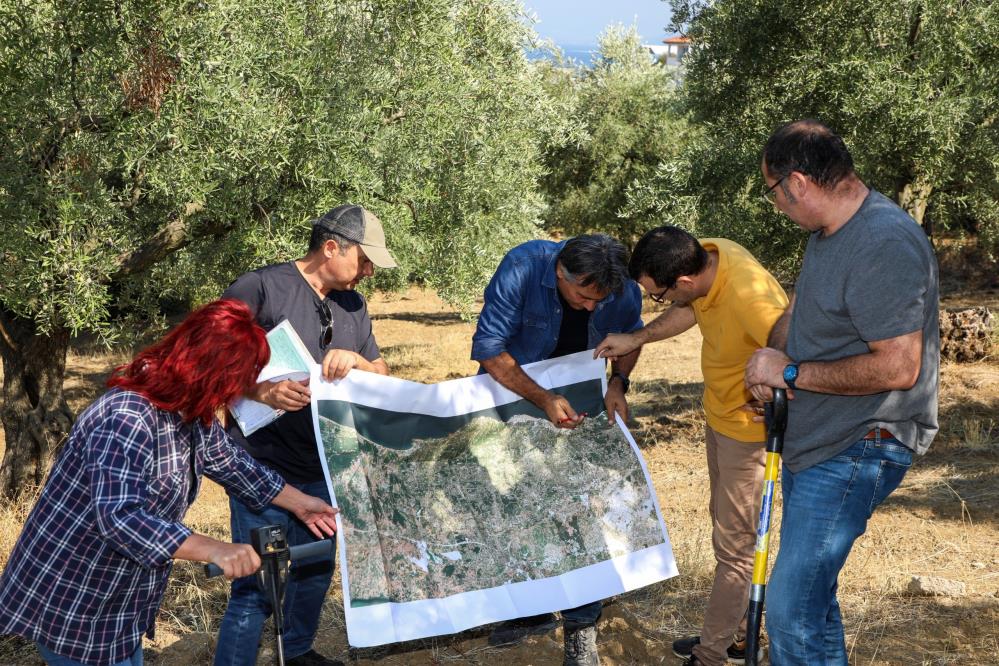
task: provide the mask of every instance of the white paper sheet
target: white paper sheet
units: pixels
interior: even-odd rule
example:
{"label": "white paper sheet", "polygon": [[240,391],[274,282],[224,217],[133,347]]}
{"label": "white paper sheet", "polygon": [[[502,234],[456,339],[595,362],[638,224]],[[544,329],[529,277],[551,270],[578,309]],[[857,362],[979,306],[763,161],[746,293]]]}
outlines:
{"label": "white paper sheet", "polygon": [[[257,384],[265,381],[276,382],[288,379],[299,381],[309,378],[315,363],[311,355],[305,347],[294,328],[288,320],[284,320],[267,333],[267,339],[271,352],[270,360],[257,377]],[[230,406],[230,411],[244,435],[247,436],[274,421],[283,414],[285,410],[276,410],[265,404],[245,398],[240,398]]]}
{"label": "white paper sheet", "polygon": [[[584,352],[523,367],[539,385],[595,406],[584,430],[557,431],[528,411],[535,408],[485,375],[427,385],[355,370],[338,382],[321,381],[316,367],[311,380],[314,425],[332,502],[341,508],[338,539],[348,639],[351,646],[366,647],[453,633],[488,623],[580,606],[672,577],[678,573],[658,501],[638,446],[619,418],[617,430],[597,428],[606,384],[604,362]],[[544,500],[521,507],[516,503],[539,494]],[[355,488],[356,495],[337,497],[337,489]],[[555,532],[569,534],[563,541],[548,538]],[[404,507],[385,504],[404,496]],[[433,431],[456,424],[453,432]],[[456,498],[467,498],[470,506],[463,506]]]}

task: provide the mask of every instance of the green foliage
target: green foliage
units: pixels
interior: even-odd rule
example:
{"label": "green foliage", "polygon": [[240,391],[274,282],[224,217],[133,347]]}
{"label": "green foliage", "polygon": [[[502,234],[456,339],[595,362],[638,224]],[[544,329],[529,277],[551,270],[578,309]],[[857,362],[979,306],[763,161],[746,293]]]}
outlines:
{"label": "green foliage", "polygon": [[667,158],[650,181],[632,193],[633,205],[694,225],[702,235],[725,235],[748,245],[784,271],[793,270],[802,233],[759,199],[761,149],[777,125],[806,116],[821,119],[842,135],[853,153],[859,175],[869,184],[900,202],[928,227],[950,233],[978,232],[982,241],[999,249],[999,137],[995,121],[999,108],[999,6],[987,0],[905,0],[885,3],[874,0],[756,2],[673,0],[673,21],[696,43],[685,62],[685,79],[681,90],[684,108],[695,131],[680,154]]}
{"label": "green foliage", "polygon": [[311,218],[344,201],[360,202],[381,217],[401,269],[383,274],[382,287],[418,278],[455,303],[476,295],[508,247],[537,234],[543,203],[534,186],[542,168],[538,140],[564,122],[552,113],[538,73],[526,60],[522,48],[531,35],[514,0],[349,0],[320,3],[304,0],[123,0],[8,0],[0,12],[0,305],[37,321],[43,331],[55,326],[103,331],[119,309],[149,309],[150,300],[165,296],[203,301],[213,298],[241,271],[304,254]]}
{"label": "green foliage", "polygon": [[547,172],[541,183],[550,208],[545,220],[548,230],[572,235],[594,231],[606,232],[628,243],[633,242],[646,230],[661,222],[660,217],[629,205],[629,190],[640,187],[654,174],[658,164],[673,151],[681,140],[684,130],[675,109],[673,71],[653,62],[640,43],[634,28],[610,27],[601,38],[599,61],[591,68],[575,68],[539,63],[549,95],[562,105],[562,111],[572,121],[568,131],[548,139],[545,157]]}

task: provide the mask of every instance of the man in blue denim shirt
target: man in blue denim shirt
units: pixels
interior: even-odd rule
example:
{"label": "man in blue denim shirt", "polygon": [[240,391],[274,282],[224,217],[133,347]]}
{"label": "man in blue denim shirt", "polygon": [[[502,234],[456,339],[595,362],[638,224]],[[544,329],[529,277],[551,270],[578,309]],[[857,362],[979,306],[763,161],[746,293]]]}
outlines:
{"label": "man in blue denim shirt", "polygon": [[[626,249],[606,234],[578,236],[561,243],[539,240],[527,242],[511,250],[502,261],[485,292],[484,304],[473,339],[471,358],[502,385],[538,406],[557,427],[574,428],[586,416],[576,412],[566,398],[541,387],[522,370],[521,365],[590,349],[611,333],[627,333],[641,328],[641,293],[638,285],[628,278]],[[595,626],[603,605],[600,601],[563,612],[566,666],[590,666],[598,663]],[[627,420],[628,411],[625,395],[640,349],[614,361],[605,399],[608,419],[613,422],[615,413]],[[556,625],[553,615],[541,615],[501,625],[489,640],[494,644],[510,643],[531,633],[544,633]]]}
{"label": "man in blue denim shirt", "polygon": [[771,398],[771,387],[789,388],[789,420],[785,438],[782,486],[784,498],[780,548],[768,587],[767,621],[771,665],[848,664],[837,594],[838,574],[876,507],[900,484],[915,455],[925,453],[936,433],[939,374],[938,279],[936,260],[922,228],[895,203],[864,185],[853,171],[853,161],[841,138],[816,121],[806,120],[784,125],[768,140],[762,163],[767,198],[810,235],[791,305],[773,327],[767,347],[757,351],[747,365],[746,384],[758,399]]}

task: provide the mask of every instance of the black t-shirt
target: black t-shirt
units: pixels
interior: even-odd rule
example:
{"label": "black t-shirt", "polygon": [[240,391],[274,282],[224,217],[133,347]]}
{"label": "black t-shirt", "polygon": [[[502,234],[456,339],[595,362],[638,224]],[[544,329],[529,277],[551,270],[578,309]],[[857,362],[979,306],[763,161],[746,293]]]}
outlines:
{"label": "black t-shirt", "polygon": [[[330,291],[325,300],[333,315],[333,339],[325,351],[321,348],[322,322],[320,315],[320,299],[292,261],[259,269],[241,276],[223,293],[222,298],[234,298],[245,302],[253,312],[258,323],[268,332],[285,319],[289,320],[316,362],[320,363],[327,350],[338,348],[356,352],[369,361],[379,359],[380,352],[374,338],[364,298],[355,291]],[[307,407],[295,412],[287,412],[272,423],[245,438],[234,423],[228,433],[255,458],[279,472],[287,482],[306,483],[323,480],[323,475],[313,428],[311,409]]]}
{"label": "black t-shirt", "polygon": [[583,351],[588,349],[588,329],[591,312],[585,309],[577,310],[572,308],[562,296],[561,292],[557,292],[562,310],[562,315],[558,338],[555,349],[548,358],[554,358]]}

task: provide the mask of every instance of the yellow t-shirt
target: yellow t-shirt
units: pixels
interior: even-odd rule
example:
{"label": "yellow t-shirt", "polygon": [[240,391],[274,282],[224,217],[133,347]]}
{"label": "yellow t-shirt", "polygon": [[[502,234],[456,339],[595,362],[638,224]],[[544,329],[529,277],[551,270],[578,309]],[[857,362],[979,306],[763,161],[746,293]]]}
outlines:
{"label": "yellow t-shirt", "polygon": [[692,301],[691,305],[703,338],[701,363],[705,386],[703,402],[708,425],[718,433],[742,442],[757,442],[766,440],[764,424],[752,422],[752,414],[741,409],[752,397],[744,385],[745,367],[754,350],[765,346],[769,332],[788,304],[788,298],[776,279],[743,246],[725,239],[701,239],[700,243],[708,252],[717,251],[719,261],[713,285],[706,296]]}

